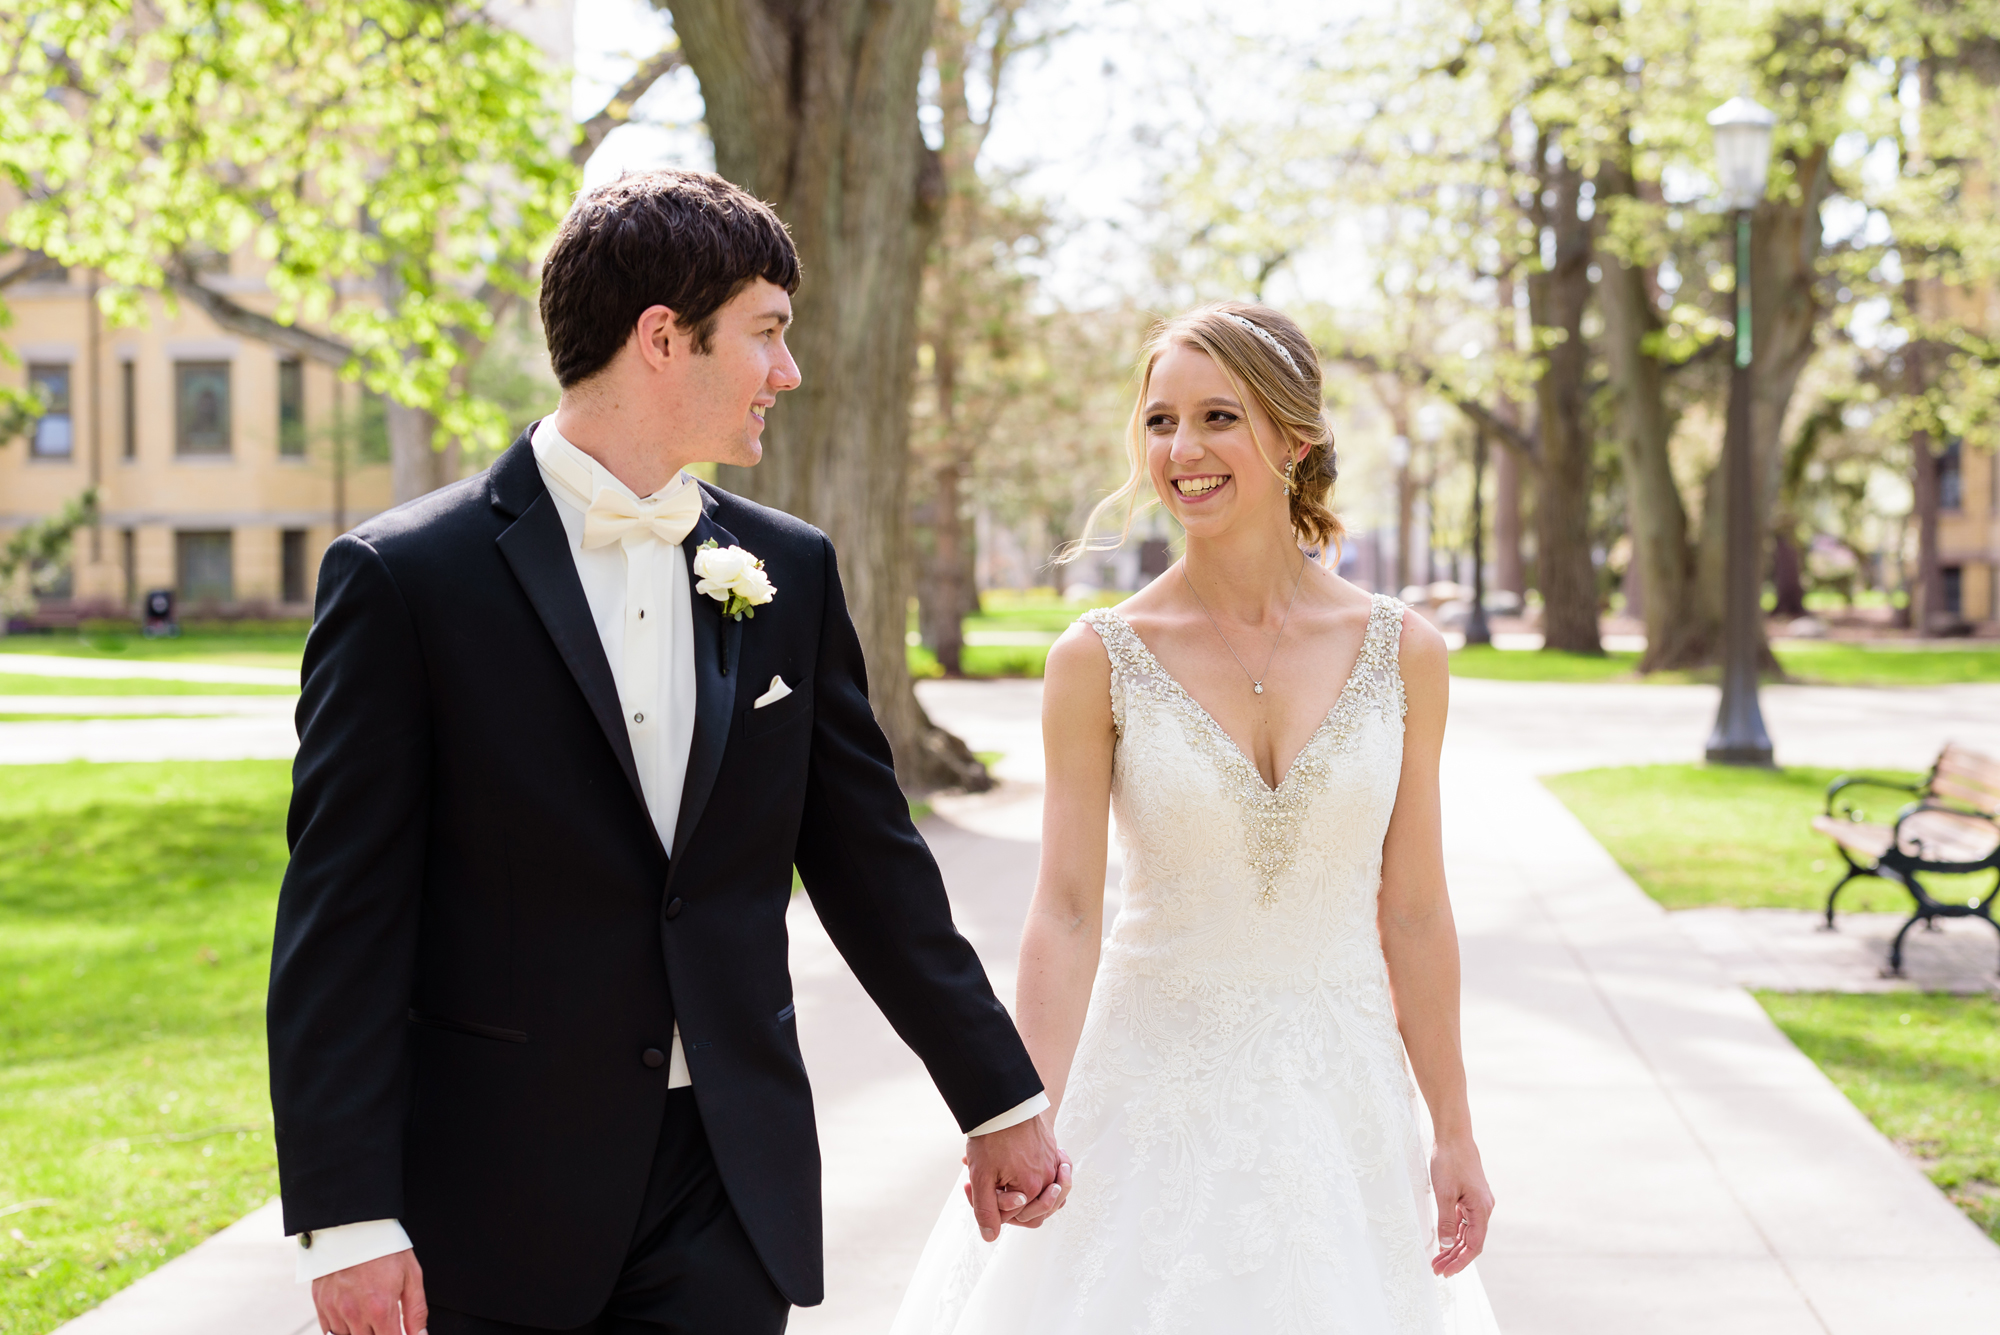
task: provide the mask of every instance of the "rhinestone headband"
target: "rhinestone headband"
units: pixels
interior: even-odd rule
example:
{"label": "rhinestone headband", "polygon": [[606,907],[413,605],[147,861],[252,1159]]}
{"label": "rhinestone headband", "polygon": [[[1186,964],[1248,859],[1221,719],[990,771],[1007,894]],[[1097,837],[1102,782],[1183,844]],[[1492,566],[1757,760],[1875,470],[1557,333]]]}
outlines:
{"label": "rhinestone headband", "polygon": [[1276,352],[1295,375],[1303,379],[1303,374],[1293,357],[1292,353],[1268,329],[1245,317],[1229,312],[1222,312],[1226,317],[1256,335]]}

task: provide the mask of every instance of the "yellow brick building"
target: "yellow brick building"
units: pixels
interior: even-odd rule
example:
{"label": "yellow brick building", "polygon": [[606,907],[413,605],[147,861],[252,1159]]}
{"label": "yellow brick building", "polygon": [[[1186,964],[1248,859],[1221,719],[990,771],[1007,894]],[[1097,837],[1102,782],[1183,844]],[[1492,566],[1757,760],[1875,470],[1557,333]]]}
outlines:
{"label": "yellow brick building", "polygon": [[[29,435],[0,447],[0,526],[10,530],[47,517],[94,485],[100,494],[100,524],[76,536],[70,569],[51,580],[42,604],[47,613],[110,614],[132,609],[149,589],[174,589],[186,611],[307,614],[321,553],[337,534],[389,506],[391,485],[378,405],[353,384],[339,384],[332,369],[223,330],[192,305],[152,300],[149,320],[141,328],[108,328],[97,310],[88,275],[57,273],[42,281],[17,283],[4,294],[15,321],[2,337],[20,362],[1,371],[14,385],[38,388],[52,408]],[[260,278],[216,274],[207,283],[245,306],[268,313],[273,303]]]}
{"label": "yellow brick building", "polygon": [[[380,401],[353,384],[339,383],[333,369],[221,328],[193,304],[152,299],[140,328],[108,328],[96,308],[90,274],[57,270],[0,291],[14,320],[0,335],[19,363],[0,366],[0,383],[40,388],[52,408],[28,437],[0,445],[0,534],[48,518],[92,485],[99,490],[101,522],[76,536],[68,570],[44,572],[46,618],[128,613],[152,589],[175,589],[184,613],[308,615],[321,554],[336,535],[391,505],[392,481]],[[574,0],[491,0],[481,12],[529,37],[559,70],[574,66]],[[257,260],[240,254],[203,282],[245,308],[267,315],[276,307]]]}
{"label": "yellow brick building", "polygon": [[1969,622],[2000,622],[2000,454],[1950,443],[1939,457],[1939,558],[1944,584],[1943,612]]}

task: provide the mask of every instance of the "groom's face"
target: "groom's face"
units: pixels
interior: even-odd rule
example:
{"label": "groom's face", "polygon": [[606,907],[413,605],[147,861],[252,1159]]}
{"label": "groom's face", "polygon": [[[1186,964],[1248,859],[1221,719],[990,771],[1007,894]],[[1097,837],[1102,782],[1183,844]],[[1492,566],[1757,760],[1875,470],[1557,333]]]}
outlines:
{"label": "groom's face", "polygon": [[760,277],[718,311],[717,326],[707,353],[694,353],[685,364],[687,380],[679,397],[683,409],[696,418],[686,424],[695,430],[704,448],[702,459],[739,466],[754,466],[762,457],[761,437],[766,415],[779,393],[799,386],[802,376],[784,340],[792,316],[790,299],[784,289]]}

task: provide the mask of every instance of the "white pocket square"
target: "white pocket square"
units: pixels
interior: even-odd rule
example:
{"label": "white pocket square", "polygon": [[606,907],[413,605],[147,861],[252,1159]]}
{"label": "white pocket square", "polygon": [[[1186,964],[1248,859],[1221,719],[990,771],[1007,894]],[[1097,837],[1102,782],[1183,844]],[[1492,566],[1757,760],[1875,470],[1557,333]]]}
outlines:
{"label": "white pocket square", "polygon": [[753,702],[753,709],[760,709],[784,699],[791,694],[791,690],[783,681],[781,676],[774,675],[769,689]]}

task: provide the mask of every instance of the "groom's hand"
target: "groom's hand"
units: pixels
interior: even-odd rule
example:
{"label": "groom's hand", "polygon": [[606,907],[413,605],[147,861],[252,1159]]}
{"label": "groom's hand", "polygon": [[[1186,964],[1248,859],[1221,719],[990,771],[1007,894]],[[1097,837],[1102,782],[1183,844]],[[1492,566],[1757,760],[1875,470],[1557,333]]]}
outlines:
{"label": "groom's hand", "polygon": [[968,1140],[966,1162],[969,1170],[968,1195],[983,1238],[990,1243],[997,1239],[1001,1225],[1011,1221],[1032,1226],[1061,1206],[1067,1190],[1068,1164],[1057,1145],[1044,1114],[1013,1126]]}
{"label": "groom's hand", "polygon": [[314,1279],[312,1293],[321,1331],[336,1335],[422,1335],[427,1326],[428,1315],[421,1270],[412,1250],[402,1250]]}

